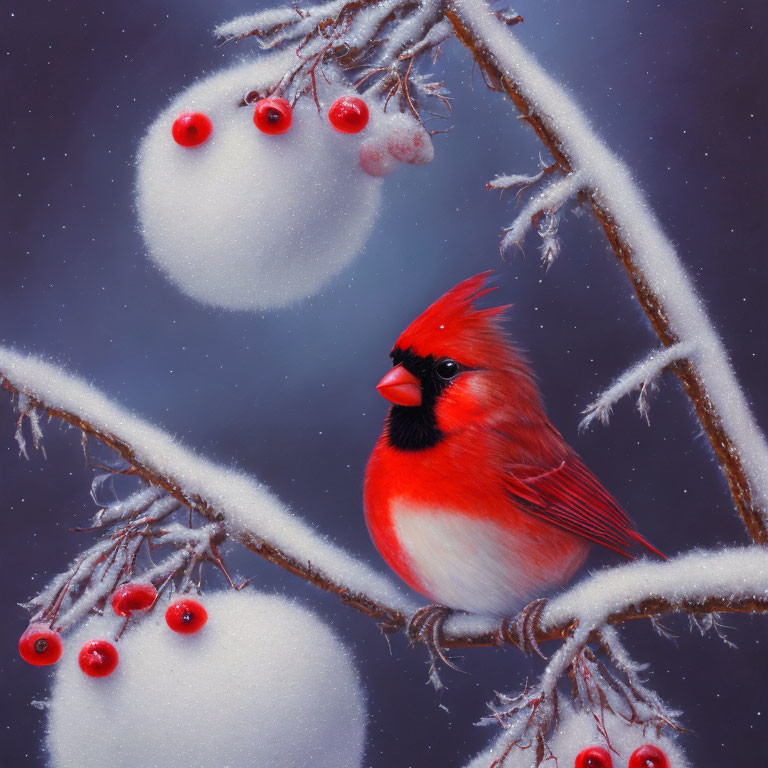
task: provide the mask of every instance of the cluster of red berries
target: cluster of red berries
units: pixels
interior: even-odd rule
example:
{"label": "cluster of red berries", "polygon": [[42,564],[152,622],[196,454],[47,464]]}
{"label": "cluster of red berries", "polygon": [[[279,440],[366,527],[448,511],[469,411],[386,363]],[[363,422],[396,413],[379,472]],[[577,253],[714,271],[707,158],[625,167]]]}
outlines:
{"label": "cluster of red berries", "polygon": [[[292,107],[285,98],[261,98],[255,103],[253,122],[258,129],[267,135],[277,135],[286,133],[292,125]],[[328,111],[328,119],[334,129],[340,132],[351,134],[358,133],[366,127],[369,119],[369,111],[366,102],[357,97],[345,96],[335,100]],[[213,126],[209,117],[204,112],[181,112],[173,123],[172,130],[173,139],[182,147],[194,147],[204,143],[212,133]]]}
{"label": "cluster of red berries", "polygon": [[[42,624],[32,624],[22,635],[19,641],[19,653],[26,662],[38,666],[52,665],[58,661],[62,653],[62,641],[59,633]],[[111,642],[103,639],[93,639],[84,643],[78,657],[79,667],[89,677],[104,677],[110,675],[118,667],[119,657],[117,649]],[[206,624],[208,616],[205,608],[197,601],[187,597],[171,603],[166,610],[165,619],[169,628],[177,633],[186,634],[196,633]],[[145,610],[153,606],[157,598],[157,590],[150,584],[137,584],[123,584],[112,595],[112,608],[118,616],[129,618],[134,611]]]}
{"label": "cluster of red berries", "polygon": [[[629,759],[627,768],[669,768],[669,762],[664,752],[655,745],[647,744],[636,749],[632,754]],[[580,751],[575,760],[574,768],[612,768],[613,762],[610,754],[604,747],[592,746]]]}

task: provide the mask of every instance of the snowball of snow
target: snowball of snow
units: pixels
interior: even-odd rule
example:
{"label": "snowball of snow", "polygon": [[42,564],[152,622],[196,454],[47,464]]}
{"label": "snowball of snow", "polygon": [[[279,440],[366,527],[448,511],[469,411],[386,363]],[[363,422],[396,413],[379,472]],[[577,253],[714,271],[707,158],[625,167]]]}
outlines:
{"label": "snowball of snow", "polygon": [[52,768],[305,768],[360,768],[364,746],[365,708],[362,690],[351,657],[331,630],[316,615],[282,598],[249,591],[212,593],[201,599],[208,613],[208,623],[194,636],[171,632],[164,620],[165,600],[149,616],[137,620],[116,644],[121,658],[117,670],[109,677],[94,679],[82,674],[77,661],[78,651],[85,640],[101,637],[112,640],[122,621],[113,616],[95,617],[65,639],[65,652],[56,669],[50,706],[47,739]]}
{"label": "snowball of snow", "polygon": [[[263,57],[207,77],[181,93],[157,119],[142,142],[138,159],[137,205],[142,229],[151,257],[181,290],[204,303],[234,309],[257,309],[282,306],[317,292],[360,252],[372,228],[380,203],[380,182],[359,168],[358,151],[366,131],[353,135],[340,134],[329,125],[326,112],[342,85],[317,82],[323,111],[319,114],[311,96],[301,98],[293,111],[292,127],[282,135],[263,134],[253,123],[254,106],[239,106],[247,95],[273,86],[296,61],[295,51]],[[198,146],[184,147],[174,141],[171,128],[177,116],[184,111],[203,112],[212,122],[212,135]]]}

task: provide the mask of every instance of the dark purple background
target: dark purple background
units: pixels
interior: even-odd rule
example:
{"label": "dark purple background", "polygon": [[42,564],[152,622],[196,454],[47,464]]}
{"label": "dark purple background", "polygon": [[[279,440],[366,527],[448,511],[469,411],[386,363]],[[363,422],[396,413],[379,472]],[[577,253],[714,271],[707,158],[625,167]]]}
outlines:
{"label": "dark purple background", "polygon": [[[625,278],[590,216],[569,215],[562,228],[564,254],[545,276],[533,247],[502,264],[497,249],[499,229],[513,218],[510,202],[482,188],[496,172],[531,172],[540,148],[499,95],[487,93],[463,49],[449,45],[441,64],[455,99],[452,132],[438,138],[432,166],[402,170],[388,180],[385,209],[366,251],[325,293],[293,309],[259,315],[210,311],[183,297],[146,262],[133,211],[134,150],[146,126],[174,93],[202,74],[257,49],[252,43],[216,48],[209,34],[214,25],[262,4],[235,1],[75,3],[28,1],[3,7],[2,231],[6,233],[0,265],[0,340],[51,356],[206,454],[258,475],[301,515],[370,562],[379,563],[365,530],[360,504],[362,472],[386,409],[374,389],[395,336],[427,303],[463,277],[493,266],[501,273],[500,301],[513,302],[512,331],[534,362],[554,421],[654,541],[667,552],[747,541],[716,465],[676,382],[668,377],[654,401],[649,430],[627,401],[617,408],[611,427],[577,435],[579,412],[615,375],[655,346]],[[768,425],[765,293],[766,48],[764,3],[611,3],[595,0],[538,0],[517,6],[527,22],[516,30],[552,73],[563,77],[608,142],[632,167],[681,253],[728,347],[759,421]],[[42,766],[44,718],[29,702],[46,696],[48,673],[21,663],[14,648],[26,616],[17,605],[71,559],[84,542],[68,529],[90,518],[89,478],[74,431],[47,428],[48,459],[19,460],[13,437],[14,418],[4,395],[0,415],[0,506],[5,524],[0,564],[3,621],[0,625],[0,765]],[[464,655],[465,675],[446,672],[445,714],[425,680],[424,654],[395,637],[391,656],[372,622],[248,554],[233,557],[242,574],[308,602],[329,618],[355,648],[370,698],[368,766],[460,765],[493,735],[474,726],[493,690],[516,690],[542,666],[511,652],[475,651]],[[760,765],[768,754],[766,619],[726,618],[738,650],[688,632],[684,618],[667,622],[680,635],[675,644],[659,638],[642,622],[626,629],[635,657],[652,662],[652,682],[664,698],[685,711],[686,745],[695,766]]]}

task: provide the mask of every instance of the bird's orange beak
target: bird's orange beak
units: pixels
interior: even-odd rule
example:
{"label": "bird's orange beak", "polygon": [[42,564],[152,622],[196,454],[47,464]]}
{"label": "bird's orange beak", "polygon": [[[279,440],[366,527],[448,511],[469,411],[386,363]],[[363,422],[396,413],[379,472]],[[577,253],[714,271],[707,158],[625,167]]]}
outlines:
{"label": "bird's orange beak", "polygon": [[422,404],[422,391],[419,379],[399,364],[391,369],[380,381],[377,386],[377,390],[384,398],[397,405],[410,406],[417,406]]}

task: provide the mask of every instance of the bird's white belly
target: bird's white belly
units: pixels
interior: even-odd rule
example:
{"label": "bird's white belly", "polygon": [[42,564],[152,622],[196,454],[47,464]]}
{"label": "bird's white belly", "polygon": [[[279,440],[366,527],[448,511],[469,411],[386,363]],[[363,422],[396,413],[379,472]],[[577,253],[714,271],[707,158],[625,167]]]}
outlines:
{"label": "bird's white belly", "polygon": [[423,592],[439,603],[455,609],[498,615],[508,615],[517,611],[530,600],[541,596],[541,589],[568,579],[583,561],[586,551],[577,550],[565,563],[561,560],[542,564],[542,551],[547,552],[547,542],[542,538],[511,531],[490,521],[443,509],[416,508],[396,499],[392,504],[391,511],[396,535],[410,567]]}

